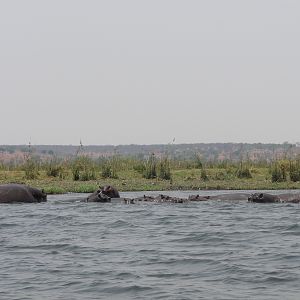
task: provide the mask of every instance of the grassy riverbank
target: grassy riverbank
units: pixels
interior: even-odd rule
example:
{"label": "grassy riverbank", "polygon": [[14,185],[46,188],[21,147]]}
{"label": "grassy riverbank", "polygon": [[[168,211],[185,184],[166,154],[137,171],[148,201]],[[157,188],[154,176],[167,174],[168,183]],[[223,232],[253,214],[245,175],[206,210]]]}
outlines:
{"label": "grassy riverbank", "polygon": [[232,189],[237,190],[255,190],[269,189],[273,190],[278,189],[300,189],[300,182],[293,182],[288,180],[283,182],[272,182],[270,173],[268,168],[256,168],[251,170],[252,178],[239,178],[235,176],[231,176],[227,174],[225,169],[215,168],[210,169],[206,169],[207,178],[203,180],[203,175],[201,169],[187,169],[173,170],[171,180],[153,179],[146,179],[139,173],[133,170],[128,170],[118,171],[118,179],[110,178],[103,178],[100,174],[96,174],[95,179],[85,181],[73,180],[71,172],[67,173],[64,179],[47,176],[46,171],[39,171],[39,176],[35,179],[26,179],[25,171],[0,171],[0,183],[22,183],[44,189],[48,194],[57,194],[71,192],[90,193],[97,189],[99,185],[110,184],[116,186],[119,191],[145,191],[150,190],[154,191],[181,190],[197,190],[201,189],[208,190],[217,190],[221,189],[228,190]]}

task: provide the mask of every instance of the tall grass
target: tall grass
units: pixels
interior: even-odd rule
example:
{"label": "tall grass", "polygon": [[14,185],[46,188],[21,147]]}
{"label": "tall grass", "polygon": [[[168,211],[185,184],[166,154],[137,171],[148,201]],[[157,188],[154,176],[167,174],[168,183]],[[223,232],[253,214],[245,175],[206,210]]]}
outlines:
{"label": "tall grass", "polygon": [[25,158],[25,163],[24,161],[23,169],[25,173],[25,179],[28,179],[33,180],[38,178],[39,174],[39,164],[36,158],[30,153]]}
{"label": "tall grass", "polygon": [[92,159],[87,156],[83,155],[80,155],[76,157],[76,159],[72,162],[71,169],[72,167],[72,172],[73,180],[76,181],[85,181],[94,180],[96,179],[94,161],[93,163]]}
{"label": "tall grass", "polygon": [[300,180],[300,159],[298,158],[294,161],[290,161],[290,177],[291,181],[295,182],[299,182]]}
{"label": "tall grass", "polygon": [[165,180],[171,180],[171,175],[170,162],[170,158],[169,160],[168,156],[165,156],[161,158],[159,164],[159,178]]}
{"label": "tall grass", "polygon": [[154,153],[152,153],[148,158],[145,163],[145,170],[143,174],[143,177],[147,179],[153,179],[157,177],[157,160]]}
{"label": "tall grass", "polygon": [[[23,162],[17,161],[6,163],[0,161],[1,182],[25,182],[39,184],[39,182],[55,182],[62,186],[66,183],[72,191],[76,190],[76,187],[89,185],[88,191],[100,181],[122,186],[137,190],[139,183],[141,189],[146,188],[150,189],[165,188],[231,188],[256,188],[260,187],[281,188],[287,187],[294,188],[299,186],[300,178],[300,158],[280,160],[275,160],[271,163],[264,161],[254,162],[249,160],[238,162],[213,160],[202,162],[199,155],[197,159],[172,159],[166,154],[159,158],[153,153],[146,157],[142,156],[134,157],[123,157],[116,154],[108,158],[104,157],[94,159],[88,155],[81,152],[64,160],[51,156],[48,161],[43,161],[32,152],[28,152]],[[10,174],[17,174],[13,178]]]}
{"label": "tall grass", "polygon": [[117,179],[118,177],[118,171],[120,168],[120,158],[116,155],[113,156],[105,161],[102,167],[102,171],[101,174],[103,178],[112,178]]}

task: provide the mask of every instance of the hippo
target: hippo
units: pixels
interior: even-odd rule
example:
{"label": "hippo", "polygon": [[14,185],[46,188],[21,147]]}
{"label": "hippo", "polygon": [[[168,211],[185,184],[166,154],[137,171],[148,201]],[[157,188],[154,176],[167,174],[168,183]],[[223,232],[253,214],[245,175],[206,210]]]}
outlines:
{"label": "hippo", "polygon": [[300,203],[300,193],[286,193],[282,194],[279,194],[278,197],[279,197],[281,202],[288,203]]}
{"label": "hippo", "polygon": [[194,195],[190,195],[188,198],[189,201],[208,201],[210,198],[210,196],[202,196],[198,194]]}
{"label": "hippo", "polygon": [[251,194],[243,193],[227,193],[225,194],[202,196],[198,194],[194,195],[190,195],[189,198],[190,201],[206,201],[211,200],[230,201],[238,201],[247,200],[250,195]]}
{"label": "hippo", "polygon": [[209,199],[212,200],[230,201],[240,201],[244,200],[247,201],[250,195],[250,193],[244,193],[238,192],[236,193],[229,193],[217,195],[210,196]]}
{"label": "hippo", "polygon": [[189,200],[185,198],[172,197],[167,195],[160,194],[160,195],[153,197],[155,196],[148,196],[144,195],[144,196],[131,199],[128,199],[124,198],[124,202],[127,204],[133,204],[145,202],[158,203],[182,203],[189,202]]}
{"label": "hippo", "polygon": [[184,203],[189,201],[188,199],[184,198],[175,197],[161,194],[155,197],[154,198],[154,202],[161,203],[166,203],[164,202],[171,203]]}
{"label": "hippo", "polygon": [[104,186],[103,188],[99,187],[99,189],[87,197],[87,202],[111,202],[111,198],[120,198],[119,191],[118,193],[117,189],[112,186],[108,185],[109,186]]}
{"label": "hippo", "polygon": [[100,189],[102,193],[103,194],[111,198],[120,198],[120,196],[118,190],[112,186],[108,185],[109,186],[104,186],[102,189],[100,186]]}
{"label": "hippo", "polygon": [[277,203],[282,201],[278,195],[274,195],[265,193],[254,193],[248,198],[248,202],[263,203]]}
{"label": "hippo", "polygon": [[21,184],[2,184],[4,185],[0,185],[0,203],[34,203],[45,202],[47,201],[47,197],[46,193],[42,190],[25,185]]}

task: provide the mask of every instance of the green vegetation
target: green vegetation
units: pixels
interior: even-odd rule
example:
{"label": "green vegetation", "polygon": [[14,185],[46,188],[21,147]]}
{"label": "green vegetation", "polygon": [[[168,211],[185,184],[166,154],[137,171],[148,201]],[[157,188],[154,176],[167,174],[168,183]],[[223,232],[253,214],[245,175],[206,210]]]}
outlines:
{"label": "green vegetation", "polygon": [[25,173],[25,178],[28,179],[37,179],[39,175],[39,165],[37,161],[30,155],[25,158],[25,162],[23,168],[23,169]]}
{"label": "green vegetation", "polygon": [[96,179],[94,161],[93,163],[92,159],[86,156],[82,155],[78,156],[77,156],[71,164],[73,180],[76,181],[85,181],[94,180]]}
{"label": "green vegetation", "polygon": [[157,161],[155,156],[153,152],[148,158],[145,163],[145,169],[143,173],[143,177],[147,179],[153,179],[157,177]]}
{"label": "green vegetation", "polygon": [[171,180],[171,176],[170,161],[168,157],[166,156],[160,159],[159,168],[159,175],[158,177],[163,180]]}
{"label": "green vegetation", "polygon": [[100,185],[110,184],[115,186],[121,191],[156,190],[174,190],[179,189],[183,190],[214,189],[300,189],[300,158],[275,160],[271,162],[263,161],[254,162],[249,160],[235,162],[227,160],[219,161],[205,161],[198,155],[190,159],[172,159],[168,156],[157,156],[153,153],[147,156],[138,158],[123,157],[116,154],[107,158],[103,157],[94,159],[86,154],[78,154],[74,157],[60,159],[51,154],[48,160],[41,160],[29,151],[22,162],[6,163],[0,161],[0,183],[23,183],[45,189],[46,193],[84,192],[89,193],[94,191]]}
{"label": "green vegetation", "polygon": [[295,182],[300,181],[300,159],[298,159],[294,161],[290,161],[290,177],[291,181]]}

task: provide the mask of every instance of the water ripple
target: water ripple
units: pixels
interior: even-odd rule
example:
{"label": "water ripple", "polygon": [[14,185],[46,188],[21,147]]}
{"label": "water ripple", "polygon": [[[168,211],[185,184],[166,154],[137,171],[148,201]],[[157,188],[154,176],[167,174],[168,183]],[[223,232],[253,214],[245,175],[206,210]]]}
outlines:
{"label": "water ripple", "polygon": [[[147,204],[132,205],[88,203],[79,202],[87,195],[71,195],[51,196],[49,202],[38,205],[2,205],[0,213],[0,244],[1,248],[0,265],[0,299],[169,299],[298,299],[300,276],[299,236],[300,232],[300,206],[296,204],[261,205],[242,202],[228,202],[216,201],[199,203],[169,204]],[[179,198],[187,194],[178,192]],[[127,193],[129,197],[139,194]]]}

